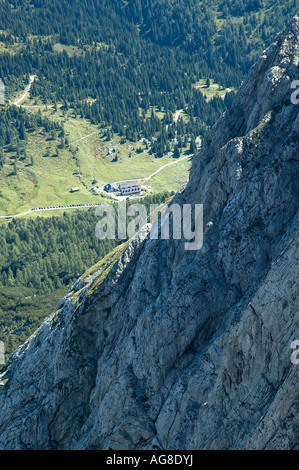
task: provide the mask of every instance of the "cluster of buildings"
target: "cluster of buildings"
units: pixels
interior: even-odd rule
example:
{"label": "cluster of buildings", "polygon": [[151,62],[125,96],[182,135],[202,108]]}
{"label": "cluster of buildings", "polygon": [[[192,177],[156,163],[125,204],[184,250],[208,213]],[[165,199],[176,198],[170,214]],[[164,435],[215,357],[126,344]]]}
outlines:
{"label": "cluster of buildings", "polygon": [[111,192],[119,193],[123,196],[129,196],[133,194],[137,194],[141,192],[141,188],[140,185],[135,182],[130,182],[126,183],[123,183],[119,185],[115,183],[111,183],[107,184],[104,186],[104,190],[108,193],[113,193]]}
{"label": "cluster of buildings", "polygon": [[[105,185],[103,189],[98,186],[94,186],[90,188],[90,191],[94,194],[100,194],[103,190],[108,193],[114,193],[118,195],[124,196],[128,196],[141,193],[141,188],[139,184],[135,182],[126,182],[128,183],[123,183],[118,185],[115,183],[109,183]],[[80,191],[81,190],[77,187],[73,187],[70,191],[71,193],[75,193]],[[99,182],[94,179],[92,183],[92,184],[96,184]]]}

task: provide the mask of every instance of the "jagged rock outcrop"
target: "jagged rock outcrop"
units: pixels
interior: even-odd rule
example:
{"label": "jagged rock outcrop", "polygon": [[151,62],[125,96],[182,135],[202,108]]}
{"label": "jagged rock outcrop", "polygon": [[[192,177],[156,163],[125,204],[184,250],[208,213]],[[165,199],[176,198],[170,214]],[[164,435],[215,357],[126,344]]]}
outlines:
{"label": "jagged rock outcrop", "polygon": [[31,339],[18,349],[8,362],[0,393],[0,448],[8,449],[299,449],[299,396],[298,391],[299,365],[292,364],[290,343],[299,337],[298,231],[299,227],[299,106],[291,103],[291,83],[299,77],[299,18],[294,18],[291,24],[259,59],[240,88],[233,108],[217,122],[194,161],[187,188],[175,196],[174,203],[204,204],[204,242],[201,250],[185,251],[184,240],[150,240],[148,235],[122,246],[80,278],[58,307]]}

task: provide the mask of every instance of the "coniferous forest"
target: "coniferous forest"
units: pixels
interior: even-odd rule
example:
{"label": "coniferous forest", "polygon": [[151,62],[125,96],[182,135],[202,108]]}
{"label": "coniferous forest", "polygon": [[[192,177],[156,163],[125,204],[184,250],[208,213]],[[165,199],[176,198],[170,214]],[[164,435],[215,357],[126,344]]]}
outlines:
{"label": "coniferous forest", "polygon": [[[220,114],[231,106],[233,95],[227,94],[225,101],[216,96],[207,103],[199,89],[193,86],[198,80],[211,78],[224,87],[238,88],[244,75],[265,47],[270,43],[289,17],[296,12],[296,0],[289,0],[283,3],[266,0],[231,0],[227,2],[212,0],[205,2],[194,0],[187,2],[180,0],[125,1],[121,0],[64,1],[13,0],[0,3],[0,17],[2,22],[0,39],[3,45],[0,64],[0,74],[10,94],[28,83],[28,74],[36,74],[37,78],[32,88],[32,96],[41,98],[44,103],[61,103],[65,108],[72,107],[77,115],[88,118],[92,123],[110,127],[115,132],[134,142],[141,137],[150,138],[155,135],[159,140],[152,152],[165,153],[167,145],[163,133],[167,127],[170,137],[176,132],[180,138],[204,135]],[[166,114],[164,125],[150,116],[145,117],[151,106],[163,107]],[[181,121],[173,124],[172,115],[176,109],[185,109],[190,118],[187,124]]]}

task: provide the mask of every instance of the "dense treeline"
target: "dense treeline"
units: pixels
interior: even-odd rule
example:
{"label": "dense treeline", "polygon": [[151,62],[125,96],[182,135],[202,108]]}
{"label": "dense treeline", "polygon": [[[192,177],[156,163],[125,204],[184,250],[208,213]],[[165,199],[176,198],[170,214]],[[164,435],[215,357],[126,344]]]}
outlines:
{"label": "dense treeline", "polygon": [[[161,46],[174,47],[177,54],[180,49],[195,54],[190,58],[204,69],[219,73],[228,78],[232,71],[229,85],[238,85],[243,71],[250,65],[252,51],[256,54],[259,48],[264,48],[275,33],[284,27],[286,21],[296,13],[296,0],[287,0],[283,2],[268,0],[208,0],[204,2],[199,0],[191,0],[187,3],[183,0],[127,0],[71,0],[14,0],[9,3],[4,1],[0,6],[0,14],[2,22],[2,29],[8,32],[7,41],[13,41],[15,37],[24,42],[32,35],[45,36],[50,42],[54,35],[60,43],[70,45],[84,45],[104,44],[118,52],[126,55],[133,52],[137,59],[139,54],[144,54],[141,37]],[[46,48],[51,47],[47,41]],[[237,58],[240,64],[234,63]]]}
{"label": "dense treeline", "polygon": [[[296,0],[288,0],[281,4],[277,1],[259,0],[200,1],[138,0],[71,0],[16,0],[0,3],[0,15],[3,32],[0,39],[7,46],[19,45],[18,53],[1,55],[0,74],[10,91],[10,83],[15,86],[15,80],[23,80],[25,75],[35,73],[38,77],[32,88],[32,95],[43,99],[44,103],[62,103],[66,107],[73,107],[76,115],[89,118],[93,124],[100,124],[134,141],[142,136],[148,139],[157,138],[161,143],[159,153],[166,151],[167,145],[162,146],[165,128],[171,120],[171,113],[183,108],[191,118],[184,128],[181,124],[170,130],[171,135],[177,132],[180,138],[204,135],[220,114],[230,106],[233,95],[226,101],[216,98],[207,103],[199,91],[192,86],[198,79],[211,77],[223,86],[238,87],[244,75],[257,56],[296,10]],[[164,123],[157,123],[148,115],[151,107],[163,109],[167,117]],[[73,47],[71,54],[67,47]]]}
{"label": "dense treeline", "polygon": [[[231,104],[218,97],[207,103],[201,92],[194,88],[186,71],[190,67],[186,59],[174,57],[172,51],[165,47],[162,55],[157,55],[152,43],[144,43],[143,52],[138,59],[132,56],[128,60],[129,50],[126,55],[113,53],[106,49],[86,51],[83,56],[68,56],[66,52],[58,53],[45,51],[39,42],[20,54],[17,68],[20,74],[34,72],[39,76],[32,88],[31,96],[42,99],[45,104],[62,103],[65,109],[73,107],[76,115],[90,119],[92,123],[110,127],[115,132],[134,142],[142,136],[150,139],[162,130],[161,123],[154,123],[151,118],[146,116],[152,106],[163,110],[167,114],[173,113],[178,109],[185,108],[189,116],[197,119],[190,121],[184,131],[187,135],[205,135],[206,131],[227,108]],[[5,65],[0,64],[0,73],[9,84],[9,79],[5,77],[5,71],[10,68],[14,68],[14,59],[7,54]],[[41,77],[35,63],[35,56],[39,57],[38,68],[44,72]],[[180,128],[172,130],[180,132]]]}

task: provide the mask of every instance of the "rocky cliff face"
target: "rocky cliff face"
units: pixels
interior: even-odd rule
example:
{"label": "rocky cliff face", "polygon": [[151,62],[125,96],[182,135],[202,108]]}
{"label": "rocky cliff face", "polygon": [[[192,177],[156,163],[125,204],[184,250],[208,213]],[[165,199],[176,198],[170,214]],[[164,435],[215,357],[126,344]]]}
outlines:
{"label": "rocky cliff face", "polygon": [[295,19],[251,69],[238,94],[233,108],[218,121],[194,161],[188,186],[173,199],[178,204],[204,204],[204,242],[201,250],[185,251],[183,240],[150,240],[148,234],[121,247],[79,279],[58,307],[31,339],[18,349],[9,361],[0,392],[0,446],[4,449],[289,449],[299,448],[299,398],[298,391],[299,365],[292,364],[290,343],[299,337],[298,256],[299,204],[299,105],[291,104],[291,83],[299,77],[299,18]]}

